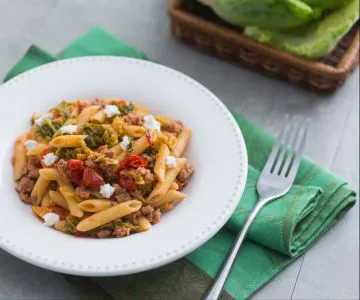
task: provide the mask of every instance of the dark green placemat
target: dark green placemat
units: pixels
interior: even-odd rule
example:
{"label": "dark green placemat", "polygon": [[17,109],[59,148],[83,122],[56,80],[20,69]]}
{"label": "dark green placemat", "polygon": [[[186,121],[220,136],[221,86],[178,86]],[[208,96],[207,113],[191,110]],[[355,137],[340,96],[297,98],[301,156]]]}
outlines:
{"label": "dark green placemat", "polygon": [[[294,185],[291,190],[285,197],[266,206],[257,218],[251,229],[247,240],[242,248],[225,288],[227,292],[223,297],[228,298],[245,299],[282,270],[315,242],[355,204],[355,194],[344,181],[328,171],[318,166],[308,159],[304,158]],[[256,182],[274,143],[273,138],[243,117],[233,114],[244,136],[249,156],[249,167],[248,178],[244,194],[236,210],[224,228],[204,245],[183,259],[164,267],[134,275],[108,278],[89,278],[70,276],[66,277],[77,286],[87,298],[94,299],[114,298],[119,299],[199,299],[204,292],[216,273],[233,241],[237,231],[241,229],[248,214],[257,201]],[[61,59],[73,57],[95,55],[114,55],[131,57],[141,59],[147,59],[146,55],[126,44],[100,28],[95,28],[56,55],[52,55],[36,46],[32,46],[21,60],[10,70],[5,79],[6,80],[34,67]]]}

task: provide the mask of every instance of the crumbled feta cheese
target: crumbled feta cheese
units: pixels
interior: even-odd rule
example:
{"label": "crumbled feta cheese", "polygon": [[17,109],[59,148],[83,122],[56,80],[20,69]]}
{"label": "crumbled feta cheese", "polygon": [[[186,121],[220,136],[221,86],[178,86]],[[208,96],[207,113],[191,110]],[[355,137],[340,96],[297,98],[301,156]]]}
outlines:
{"label": "crumbled feta cheese", "polygon": [[59,215],[58,215],[54,213],[48,213],[46,214],[42,217],[44,221],[44,224],[48,226],[52,226],[56,224],[60,219]]}
{"label": "crumbled feta cheese", "polygon": [[166,162],[167,168],[176,168],[177,164],[176,163],[176,158],[173,156],[167,156],[166,158]]}
{"label": "crumbled feta cheese", "polygon": [[66,126],[62,126],[60,129],[60,132],[63,133],[71,134],[76,132],[77,130],[77,126],[75,125],[64,125]]}
{"label": "crumbled feta cheese", "polygon": [[36,141],[31,139],[26,141],[25,142],[24,144],[26,149],[28,151],[34,148],[39,143]]}
{"label": "crumbled feta cheese", "polygon": [[48,114],[45,114],[41,116],[34,121],[35,124],[39,126],[42,126],[45,120],[48,119],[52,118],[52,114],[50,113],[46,113]]}
{"label": "crumbled feta cheese", "polygon": [[153,115],[146,115],[143,117],[144,123],[144,127],[149,130],[154,130],[160,132],[160,127],[161,127],[159,122],[157,121]]}
{"label": "crumbled feta cheese", "polygon": [[53,153],[48,153],[43,157],[43,161],[46,166],[50,166],[54,164],[58,158],[58,156],[57,156]]}
{"label": "crumbled feta cheese", "polygon": [[109,184],[105,184],[100,187],[100,193],[103,197],[108,198],[110,198],[113,194],[115,190],[116,189]]}
{"label": "crumbled feta cheese", "polygon": [[111,118],[115,116],[120,114],[120,112],[117,106],[115,105],[106,105],[103,111],[107,117],[107,118]]}
{"label": "crumbled feta cheese", "polygon": [[119,143],[120,147],[125,151],[126,151],[132,139],[132,138],[128,136],[124,136],[122,140],[123,141]]}

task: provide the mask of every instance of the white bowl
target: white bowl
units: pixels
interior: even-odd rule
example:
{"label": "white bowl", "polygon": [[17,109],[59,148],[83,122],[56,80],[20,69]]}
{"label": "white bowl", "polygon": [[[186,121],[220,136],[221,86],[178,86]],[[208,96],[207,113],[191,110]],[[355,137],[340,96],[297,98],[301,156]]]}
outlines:
{"label": "white bowl", "polygon": [[[25,73],[0,86],[0,142],[0,247],[15,256],[32,264],[55,271],[64,273],[89,276],[106,276],[128,274],[151,269],[171,262],[189,253],[210,239],[226,222],[238,204],[244,190],[247,173],[247,153],[242,134],[231,114],[217,97],[204,87],[189,77],[171,69],[154,63],[126,58],[98,56],[70,59],[48,64]],[[193,135],[186,155],[197,171],[185,191],[188,195],[187,199],[170,212],[163,216],[161,223],[154,226],[151,231],[117,239],[98,239],[74,238],[45,226],[32,214],[30,206],[22,203],[14,189],[15,185],[12,178],[11,158],[15,138],[29,128],[32,112],[43,113],[63,100],[74,101],[78,99],[91,100],[97,97],[116,97],[147,105],[154,114],[160,113],[180,120],[193,129]]]}

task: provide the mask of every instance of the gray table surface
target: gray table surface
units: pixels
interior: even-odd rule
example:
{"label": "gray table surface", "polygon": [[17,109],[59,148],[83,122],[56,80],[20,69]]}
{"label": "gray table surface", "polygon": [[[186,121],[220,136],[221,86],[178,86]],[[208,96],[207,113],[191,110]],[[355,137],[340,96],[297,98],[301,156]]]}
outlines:
{"label": "gray table surface", "polygon": [[[285,115],[289,113],[313,118],[306,151],[307,155],[317,162],[343,177],[358,191],[359,187],[359,76],[358,69],[339,92],[330,96],[321,96],[275,79],[270,78],[203,54],[173,39],[169,29],[169,21],[166,11],[169,0],[33,0],[0,0],[0,78],[4,75],[24,53],[31,43],[35,43],[55,53],[95,25],[100,25],[142,50],[155,60],[191,76],[214,92],[228,107],[232,107],[272,133],[277,132]],[[356,207],[310,250],[254,295],[252,299],[359,299],[359,210],[357,202]],[[0,299],[80,299],[78,292],[58,274],[35,267],[19,260],[0,250]]]}

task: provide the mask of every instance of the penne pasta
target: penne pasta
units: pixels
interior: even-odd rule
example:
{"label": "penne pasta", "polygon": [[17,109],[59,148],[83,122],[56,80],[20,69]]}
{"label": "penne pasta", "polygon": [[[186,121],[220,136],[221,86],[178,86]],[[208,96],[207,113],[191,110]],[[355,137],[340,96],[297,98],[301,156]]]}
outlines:
{"label": "penne pasta", "polygon": [[[176,121],[161,115],[155,116],[150,113],[147,107],[118,98],[101,99],[97,98],[92,101],[78,100],[74,102],[63,101],[48,111],[32,116],[33,125],[14,143],[13,166],[17,192],[24,203],[32,202],[32,210],[41,218],[50,212],[57,215],[49,215],[44,218],[45,225],[68,234],[100,238],[115,237],[119,238],[133,234],[150,230],[153,224],[160,222],[160,212],[168,211],[185,198],[185,194],[179,191],[189,182],[193,169],[182,156],[190,139],[191,130],[183,127],[181,121]],[[140,211],[143,204],[148,206]],[[132,197],[137,200],[128,200]]]}
{"label": "penne pasta", "polygon": [[59,171],[57,169],[53,168],[44,168],[39,170],[40,175],[45,179],[51,181],[59,181],[61,177]]}
{"label": "penne pasta", "polygon": [[45,194],[50,183],[50,181],[45,179],[45,178],[40,175],[37,180],[31,194],[31,197],[37,199],[36,204],[36,205],[40,205],[41,202]]}
{"label": "penne pasta", "polygon": [[169,190],[162,199],[152,203],[150,204],[154,207],[158,207],[163,205],[164,204],[169,202],[170,203],[178,202],[186,198],[186,194],[180,192],[175,190]]}
{"label": "penne pasta", "polygon": [[170,153],[169,149],[166,144],[162,144],[160,147],[158,152],[156,156],[156,159],[154,167],[154,173],[157,179],[161,182],[163,182],[165,179],[166,163],[166,157],[170,155]]}
{"label": "penne pasta", "polygon": [[178,190],[179,189],[179,185],[175,182],[171,182],[173,183],[171,184],[169,189],[172,190]]}
{"label": "penne pasta", "polygon": [[93,115],[90,119],[91,122],[100,123],[104,123],[106,119],[106,117],[105,113],[101,110],[99,111]]}
{"label": "penne pasta", "polygon": [[124,130],[125,134],[131,137],[139,138],[140,137],[144,136],[146,133],[146,129],[144,127],[140,126],[130,125],[126,125],[124,128]]}
{"label": "penne pasta", "polygon": [[14,152],[14,178],[15,180],[19,180],[22,176],[24,170],[26,159],[26,149],[23,142],[23,135],[16,140]]}
{"label": "penne pasta", "polygon": [[153,190],[149,195],[146,200],[146,202],[151,203],[159,200],[164,197],[167,192],[169,189],[172,183],[176,178],[176,177],[180,171],[184,166],[187,160],[183,158],[179,158],[177,159],[176,160],[176,168],[170,169],[167,170],[165,176],[164,182],[158,182],[155,186]]}
{"label": "penne pasta", "polygon": [[191,129],[189,128],[183,128],[181,132],[179,134],[177,138],[177,142],[173,150],[175,156],[178,157],[182,156],[182,155],[184,152],[189,141],[191,134]]}
{"label": "penne pasta", "polygon": [[143,216],[139,216],[137,219],[137,221],[139,228],[140,231],[147,231],[151,229],[152,227],[152,226],[148,219],[147,219]]}
{"label": "penne pasta", "polygon": [[127,155],[138,155],[145,151],[150,145],[146,136],[145,134],[144,136],[143,136],[134,142],[134,146],[132,150],[128,153],[125,151],[122,152],[119,157],[120,160],[124,159]]}
{"label": "penne pasta", "polygon": [[85,135],[68,135],[64,136],[58,136],[54,138],[49,142],[49,146],[57,148],[72,148],[85,147],[84,137],[85,139],[86,135]]}
{"label": "penne pasta", "polygon": [[44,143],[40,143],[38,144],[33,148],[27,151],[26,154],[28,156],[36,156],[41,155],[44,151],[45,150],[48,148],[48,145]]}
{"label": "penne pasta", "polygon": [[49,193],[49,195],[53,203],[67,210],[69,210],[69,208],[65,199],[63,195],[59,192],[50,190]]}
{"label": "penne pasta", "polygon": [[87,123],[93,115],[99,111],[101,107],[98,105],[92,105],[94,106],[89,106],[84,108],[81,112],[78,117],[78,120],[76,125],[80,127]]}
{"label": "penne pasta", "polygon": [[115,204],[116,202],[108,200],[92,199],[88,199],[90,200],[86,200],[79,203],[79,207],[84,211],[89,212],[99,212],[109,208]]}
{"label": "penne pasta", "polygon": [[146,106],[138,104],[137,104],[135,105],[134,106],[134,112],[145,115],[149,114],[150,111],[149,110]]}
{"label": "penne pasta", "polygon": [[30,136],[29,138],[31,139],[36,140],[37,136],[36,131],[37,131],[37,127],[35,124],[31,126],[30,132]]}
{"label": "penne pasta", "polygon": [[82,217],[84,213],[82,209],[80,208],[78,204],[79,204],[77,197],[75,195],[73,187],[69,184],[64,185],[60,186],[59,190],[62,195],[63,195],[65,199],[69,210],[71,215],[77,217]]}
{"label": "penne pasta", "polygon": [[114,206],[100,212],[94,214],[89,217],[82,220],[76,227],[78,231],[85,232],[93,229],[120,218],[134,212],[139,210],[142,204],[140,201],[134,200],[130,200]]}
{"label": "penne pasta", "polygon": [[46,207],[54,206],[54,204],[50,196],[49,197],[49,192],[46,192],[42,200],[41,205],[41,206]]}

